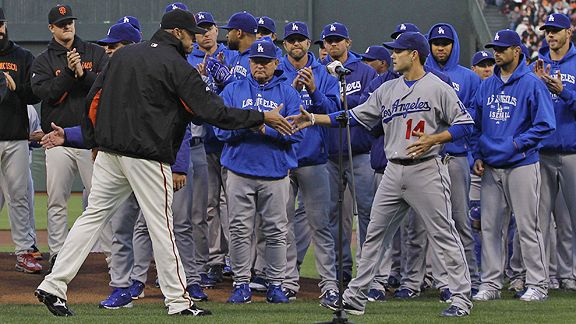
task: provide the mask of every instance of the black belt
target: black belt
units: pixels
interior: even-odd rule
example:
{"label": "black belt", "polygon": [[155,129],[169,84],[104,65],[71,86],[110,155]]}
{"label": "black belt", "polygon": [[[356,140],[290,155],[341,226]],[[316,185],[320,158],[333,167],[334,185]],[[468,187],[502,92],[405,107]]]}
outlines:
{"label": "black belt", "polygon": [[436,157],[437,156],[429,156],[424,158],[418,159],[390,159],[389,162],[405,166],[409,166],[418,164],[432,159]]}
{"label": "black belt", "polygon": [[200,144],[203,143],[203,138],[201,137],[194,137],[190,139],[190,146],[195,146]]}

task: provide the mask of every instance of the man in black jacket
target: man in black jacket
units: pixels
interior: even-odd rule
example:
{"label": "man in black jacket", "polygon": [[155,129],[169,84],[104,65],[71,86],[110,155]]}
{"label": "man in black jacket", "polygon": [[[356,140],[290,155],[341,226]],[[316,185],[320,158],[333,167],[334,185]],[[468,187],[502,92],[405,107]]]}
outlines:
{"label": "man in black jacket", "polygon": [[[41,123],[44,133],[51,131],[50,122],[63,127],[67,127],[79,125],[83,112],[85,98],[96,77],[108,60],[104,49],[94,44],[85,42],[75,35],[75,19],[69,6],[65,5],[58,5],[50,10],[48,17],[49,23],[48,27],[53,36],[46,50],[39,55],[32,66],[32,89],[35,95],[42,99],[41,112]],[[72,181],[75,173],[79,172],[85,188],[89,191],[91,187],[92,170],[93,166],[90,151],[71,148],[59,147],[46,152],[46,162],[48,202],[48,241],[52,264],[55,256],[61,248],[67,235],[67,201],[70,195]]]}
{"label": "man in black jacket", "polygon": [[124,47],[116,51],[108,66],[98,77],[87,98],[87,110],[82,124],[85,143],[99,149],[94,166],[93,186],[86,211],[74,224],[60,252],[52,271],[39,286],[35,294],[55,316],[73,316],[66,304],[67,284],[73,279],[108,220],[133,191],[147,223],[152,242],[160,284],[170,314],[201,316],[211,313],[197,308],[186,291],[184,271],[174,239],[172,212],[173,185],[170,167],[184,135],[187,123],[191,121],[198,123],[203,121],[224,129],[258,127],[264,122],[284,134],[291,133],[291,126],[278,113],[279,109],[263,113],[251,110],[228,109],[218,96],[210,92],[195,68],[186,61],[185,55],[191,52],[194,34],[206,32],[196,26],[193,13],[177,9],[163,15],[160,28],[149,41]]}
{"label": "man in black jacket", "polygon": [[9,213],[12,237],[16,248],[16,270],[28,273],[39,273],[43,268],[35,259],[30,250],[35,243],[32,228],[29,216],[28,183],[22,179],[28,179],[29,151],[28,145],[29,135],[29,124],[27,108],[27,104],[34,104],[40,101],[32,93],[30,85],[30,70],[34,57],[29,51],[20,47],[9,39],[4,11],[0,7],[0,63],[1,77],[5,79],[6,83],[2,88],[7,91],[3,97],[0,106],[0,176],[4,176],[4,181],[11,202]]}

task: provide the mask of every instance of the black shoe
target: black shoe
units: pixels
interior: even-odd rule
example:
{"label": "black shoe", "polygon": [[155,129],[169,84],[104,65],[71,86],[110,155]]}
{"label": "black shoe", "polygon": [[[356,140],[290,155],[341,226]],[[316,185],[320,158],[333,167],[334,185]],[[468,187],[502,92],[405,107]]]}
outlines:
{"label": "black shoe", "polygon": [[[359,316],[364,314],[364,310],[362,309],[356,308],[351,305],[347,303],[344,300],[342,301],[343,305],[343,309],[346,313]],[[320,303],[320,306],[327,308],[335,312],[339,311],[340,307],[339,306],[338,299],[335,299],[335,300],[329,303],[323,303],[325,302]]]}
{"label": "black shoe", "polygon": [[216,282],[217,283],[219,283],[223,282],[223,265],[215,265],[211,267],[210,268],[207,273],[208,278]]}
{"label": "black shoe", "polygon": [[68,307],[65,300],[58,297],[54,295],[40,289],[36,289],[34,293],[38,300],[46,305],[49,311],[56,316],[63,316],[65,317],[74,316],[74,314]]}
{"label": "black shoe", "polygon": [[459,317],[468,316],[469,314],[468,312],[462,309],[457,306],[453,305],[451,305],[448,309],[444,310],[441,314],[441,316],[446,317]]}
{"label": "black shoe", "polygon": [[173,315],[193,316],[203,316],[212,315],[212,312],[208,310],[206,310],[199,308],[195,305],[192,305],[191,307]]}
{"label": "black shoe", "polygon": [[50,256],[49,261],[49,268],[47,272],[47,274],[49,274],[51,273],[55,263],[56,262],[57,254],[54,254]]}

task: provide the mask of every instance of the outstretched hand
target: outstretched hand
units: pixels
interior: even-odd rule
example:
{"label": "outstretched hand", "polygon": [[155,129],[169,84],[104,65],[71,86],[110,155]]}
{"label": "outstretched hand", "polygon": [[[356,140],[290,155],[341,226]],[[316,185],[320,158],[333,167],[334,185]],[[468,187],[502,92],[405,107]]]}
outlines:
{"label": "outstretched hand", "polygon": [[46,149],[50,149],[57,146],[61,146],[64,144],[65,138],[65,134],[64,129],[58,126],[52,122],[51,125],[53,131],[43,136],[40,142],[41,145]]}
{"label": "outstretched hand", "polygon": [[283,109],[284,105],[280,104],[279,106],[274,109],[270,111],[264,112],[264,123],[269,126],[275,129],[284,136],[293,134],[292,126],[279,112]]}
{"label": "outstretched hand", "polygon": [[291,116],[288,116],[286,119],[290,122],[293,132],[296,132],[308,127],[312,125],[312,121],[311,114],[306,111],[301,104],[300,109],[300,114]]}

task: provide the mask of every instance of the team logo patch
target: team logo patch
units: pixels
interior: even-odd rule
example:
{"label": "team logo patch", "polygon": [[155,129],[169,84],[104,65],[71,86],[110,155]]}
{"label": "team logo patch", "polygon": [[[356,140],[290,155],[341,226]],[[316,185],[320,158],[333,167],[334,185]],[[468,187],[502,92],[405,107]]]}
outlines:
{"label": "team logo patch", "polygon": [[292,30],[294,31],[298,31],[299,30],[297,25],[294,23],[292,25]]}
{"label": "team logo patch", "polygon": [[488,55],[489,54],[484,51],[481,52],[483,57],[487,57]]}
{"label": "team logo patch", "polygon": [[63,7],[59,7],[59,12],[61,15],[65,15],[67,11],[65,7],[61,6]]}
{"label": "team logo patch", "polygon": [[258,44],[257,52],[262,53],[264,52],[264,50],[261,44]]}
{"label": "team logo patch", "polygon": [[494,40],[499,40],[499,35],[497,32],[494,38]]}
{"label": "team logo patch", "polygon": [[129,23],[130,22],[129,18],[125,16],[123,19],[124,24],[125,23]]}
{"label": "team logo patch", "polygon": [[265,23],[263,19],[264,18],[260,18],[258,22],[259,25],[263,25]]}
{"label": "team logo patch", "polygon": [[550,17],[549,16],[548,21],[554,21],[554,18],[551,14]]}
{"label": "team logo patch", "polygon": [[401,24],[400,29],[401,30],[406,30],[406,28],[405,24]]}
{"label": "team logo patch", "polygon": [[204,19],[205,17],[203,14],[199,13],[197,18],[200,19]]}
{"label": "team logo patch", "polygon": [[330,25],[330,31],[336,31],[336,27],[334,25]]}
{"label": "team logo patch", "polygon": [[438,31],[437,29],[438,34],[445,34],[445,32],[443,28],[442,27],[438,27]]}

